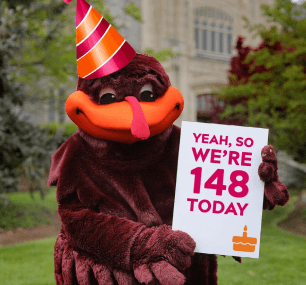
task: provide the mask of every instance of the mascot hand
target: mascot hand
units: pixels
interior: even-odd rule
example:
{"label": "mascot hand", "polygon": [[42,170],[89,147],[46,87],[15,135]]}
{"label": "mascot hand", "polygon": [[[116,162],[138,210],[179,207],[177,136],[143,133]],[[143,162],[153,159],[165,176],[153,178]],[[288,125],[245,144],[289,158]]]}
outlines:
{"label": "mascot hand", "polygon": [[134,276],[133,271],[123,271],[116,269],[111,270],[111,269],[102,264],[92,256],[82,254],[76,251],[70,246],[68,241],[62,232],[58,237],[55,246],[55,274],[56,284],[61,285],[72,284],[87,285],[91,284],[108,285],[135,285],[139,284]]}
{"label": "mascot hand", "polygon": [[[113,275],[110,269],[96,261],[93,257],[83,255],[75,251],[70,245],[68,241],[62,232],[58,237],[55,246],[55,258],[54,262],[55,268],[55,274],[56,284],[60,285],[71,284],[87,285],[90,284],[108,285],[112,285],[119,284],[112,281],[114,280]],[[76,284],[75,275],[77,279],[77,283]]]}
{"label": "mascot hand", "polygon": [[281,182],[279,181],[278,177],[277,168],[278,170],[277,163],[277,158],[276,153],[272,145],[267,145],[262,149],[261,154],[263,160],[259,167],[258,172],[260,179],[265,182],[264,189],[264,209],[272,210],[277,205],[284,206],[288,202],[289,198],[289,193],[286,186]]}
{"label": "mascot hand", "polygon": [[[133,266],[135,276],[138,281],[146,284],[177,285],[184,284],[185,276],[177,270],[183,271],[191,265],[191,258],[194,254],[195,244],[194,240],[187,234],[181,231],[173,231],[170,226],[164,225],[157,227],[147,228],[138,235],[131,250],[131,259]],[[155,282],[157,278],[158,283]]]}
{"label": "mascot hand", "polygon": [[277,170],[277,160],[276,153],[272,145],[267,145],[262,149],[261,154],[262,158],[262,162],[259,167],[258,172],[260,179],[265,182],[275,181],[278,179]]}

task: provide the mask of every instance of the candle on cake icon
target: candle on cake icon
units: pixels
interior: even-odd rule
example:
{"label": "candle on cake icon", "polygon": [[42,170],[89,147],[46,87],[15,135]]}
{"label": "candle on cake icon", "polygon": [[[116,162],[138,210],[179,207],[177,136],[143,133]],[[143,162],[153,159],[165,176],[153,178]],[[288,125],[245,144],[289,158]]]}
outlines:
{"label": "candle on cake icon", "polygon": [[249,237],[247,235],[247,226],[245,225],[244,229],[243,236],[233,236],[232,243],[233,241],[233,250],[236,251],[249,252],[253,252],[255,251],[255,247],[257,243],[257,238]]}

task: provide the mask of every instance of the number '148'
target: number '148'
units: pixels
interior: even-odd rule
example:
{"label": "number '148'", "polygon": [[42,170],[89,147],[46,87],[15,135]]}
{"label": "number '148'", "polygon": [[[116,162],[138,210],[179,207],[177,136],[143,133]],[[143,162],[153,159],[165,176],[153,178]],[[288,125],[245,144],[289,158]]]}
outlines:
{"label": "number '148'", "polygon": [[[249,176],[247,172],[240,170],[236,170],[231,173],[230,178],[231,183],[228,187],[228,191],[231,196],[238,198],[243,198],[248,194],[249,190],[248,186],[246,184],[249,180]],[[223,184],[224,176],[224,169],[217,169],[208,179],[204,184],[204,188],[208,189],[212,189],[216,190],[216,195],[222,196],[222,191],[226,190],[227,186]],[[191,170],[191,174],[195,176],[193,193],[199,194],[201,185],[202,167],[198,167]],[[237,185],[241,187],[242,191],[237,192],[236,189]],[[238,175],[242,177],[242,180],[237,180]],[[216,183],[212,183],[215,181],[216,179]]]}

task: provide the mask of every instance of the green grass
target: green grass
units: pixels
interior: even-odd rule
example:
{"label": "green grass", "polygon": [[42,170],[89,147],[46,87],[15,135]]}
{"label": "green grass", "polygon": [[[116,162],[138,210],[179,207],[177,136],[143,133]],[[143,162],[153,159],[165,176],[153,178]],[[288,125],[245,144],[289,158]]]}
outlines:
{"label": "green grass", "polygon": [[45,238],[37,241],[14,245],[10,246],[0,247],[0,285],[55,285],[54,275],[53,277],[54,265],[53,260],[54,246],[56,238]]}
{"label": "green grass", "polygon": [[48,224],[52,223],[51,215],[55,213],[57,208],[57,204],[55,196],[56,189],[52,188],[43,201],[41,198],[39,193],[34,193],[34,201],[31,197],[29,193],[25,192],[21,192],[6,194],[10,201],[10,205],[6,207],[0,207],[0,228],[7,230],[20,227],[25,228],[31,228],[35,227],[39,225]]}
{"label": "green grass", "polygon": [[[264,211],[260,252],[260,259],[255,259],[243,258],[241,265],[229,257],[218,257],[218,261],[219,265],[218,274],[219,285],[246,285],[270,285],[306,285],[306,238],[285,232],[276,227],[277,222],[285,218],[293,209],[293,202],[297,199],[296,192],[292,192],[289,204],[285,207],[277,207],[272,211]],[[55,285],[53,274],[53,251],[55,238],[48,238],[37,241],[16,245],[0,247],[0,275],[1,285]]]}
{"label": "green grass", "polygon": [[224,258],[219,256],[218,261],[219,266],[218,275],[219,285],[225,285],[229,284],[238,285],[245,285],[243,284],[253,285],[257,284],[272,285],[278,284],[283,285],[306,285],[306,238],[289,233],[282,230],[276,226],[278,222],[286,217],[293,209],[293,203],[297,198],[297,191],[291,191],[291,198],[289,204],[284,207],[277,207],[272,211],[263,211],[262,234],[260,248],[260,255],[259,259],[243,258],[241,265],[229,257]]}

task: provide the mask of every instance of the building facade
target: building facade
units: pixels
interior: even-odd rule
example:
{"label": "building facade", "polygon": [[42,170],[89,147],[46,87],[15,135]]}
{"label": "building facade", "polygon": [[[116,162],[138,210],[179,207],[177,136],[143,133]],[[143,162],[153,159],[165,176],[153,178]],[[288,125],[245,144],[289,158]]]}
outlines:
{"label": "building facade", "polygon": [[197,110],[205,108],[204,103],[198,95],[216,93],[219,87],[227,84],[227,80],[230,59],[235,53],[234,47],[238,36],[246,37],[246,45],[257,46],[261,40],[253,37],[245,27],[244,17],[248,18],[251,24],[268,24],[260,8],[261,4],[273,5],[274,0],[217,0],[213,1],[207,0],[142,0],[141,5],[144,22],[142,26],[142,50],[150,47],[158,50],[164,48],[171,47],[180,54],[163,64],[169,75],[173,86],[177,87],[183,94],[185,101],[184,111],[176,123],[180,125],[182,120],[197,121]]}

